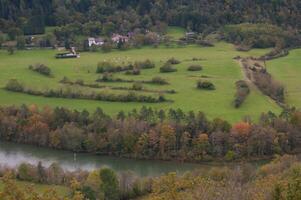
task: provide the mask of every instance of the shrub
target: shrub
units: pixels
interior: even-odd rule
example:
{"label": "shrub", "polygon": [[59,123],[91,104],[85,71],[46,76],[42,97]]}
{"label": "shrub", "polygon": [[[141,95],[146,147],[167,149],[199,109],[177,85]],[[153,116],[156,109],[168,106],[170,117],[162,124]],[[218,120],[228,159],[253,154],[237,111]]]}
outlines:
{"label": "shrub", "polygon": [[75,84],[80,85],[84,85],[84,81],[81,79],[77,79],[75,82]]}
{"label": "shrub", "polygon": [[113,80],[113,75],[110,73],[104,73],[102,77],[99,79],[102,80],[104,82],[111,82],[109,81]]}
{"label": "shrub", "polygon": [[168,82],[164,79],[158,76],[157,77],[153,77],[151,81],[151,83],[155,84],[164,85],[168,84]]}
{"label": "shrub", "polygon": [[151,61],[148,59],[147,60],[140,62],[135,62],[135,67],[142,69],[150,69],[155,67],[155,64]]}
{"label": "shrub", "polygon": [[167,62],[173,65],[179,64],[182,63],[178,60],[174,58],[170,58]]}
{"label": "shrub", "polygon": [[60,83],[67,84],[71,84],[72,82],[67,78],[69,77],[64,76],[62,80],[60,80]]}
{"label": "shrub", "polygon": [[263,73],[257,72],[255,73],[254,74],[255,83],[261,90],[261,91],[275,100],[279,102],[283,103],[285,99],[285,90],[283,86],[284,85],[282,85],[273,79],[271,75],[267,73]]}
{"label": "shrub", "polygon": [[21,83],[16,79],[10,79],[6,85],[5,88],[6,90],[18,92],[22,92],[24,89]]}
{"label": "shrub", "polygon": [[45,65],[43,64],[36,64],[34,65],[30,65],[29,68],[31,70],[39,73],[46,76],[50,76],[51,72],[51,69]]}
{"label": "shrub", "polygon": [[198,65],[192,65],[188,67],[188,71],[201,71],[203,69],[202,66]]}
{"label": "shrub", "polygon": [[234,105],[237,108],[241,106],[241,105],[245,100],[249,94],[250,93],[250,89],[248,85],[245,81],[241,80],[236,82],[236,87],[237,91],[235,96]]}
{"label": "shrub", "polygon": [[126,71],[126,75],[140,75],[140,69],[139,68],[135,68],[132,70]]}
{"label": "shrub", "polygon": [[[10,90],[8,91],[20,92],[26,94],[37,96],[50,97],[60,98],[73,99],[85,99],[102,101],[117,102],[138,102],[157,103],[161,102],[166,101],[166,99],[160,95],[160,96],[145,95],[141,95],[131,92],[126,93],[128,94],[118,94],[103,92],[96,93],[94,92],[87,93],[77,89],[73,89],[69,88],[63,89],[63,88],[56,90],[51,89],[42,91],[28,88],[23,88],[22,85],[15,80],[13,80],[8,83],[5,89]],[[83,85],[97,88],[102,86],[92,85]]]}
{"label": "shrub", "polygon": [[207,40],[198,40],[197,39],[196,44],[206,47],[212,47],[215,45],[213,43]]}
{"label": "shrub", "polygon": [[174,68],[170,62],[166,62],[160,69],[161,74],[162,73],[166,73],[175,72],[178,70]]}
{"label": "shrub", "polygon": [[211,90],[215,90],[215,88],[214,84],[208,81],[204,81],[200,80],[197,82],[197,88],[200,89]]}
{"label": "shrub", "polygon": [[137,90],[138,91],[139,90],[140,92],[143,88],[143,87],[142,83],[139,83],[137,82],[133,84],[132,87],[133,90]]}
{"label": "shrub", "polygon": [[96,73],[112,72],[116,71],[115,70],[115,66],[112,64],[108,62],[100,62],[97,64],[97,68]]}

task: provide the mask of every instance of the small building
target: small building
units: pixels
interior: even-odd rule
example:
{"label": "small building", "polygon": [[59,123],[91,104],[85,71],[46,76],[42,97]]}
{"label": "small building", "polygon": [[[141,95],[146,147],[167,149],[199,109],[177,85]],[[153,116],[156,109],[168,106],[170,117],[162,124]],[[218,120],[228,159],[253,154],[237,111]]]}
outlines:
{"label": "small building", "polygon": [[119,34],[113,34],[111,40],[115,43],[124,42],[122,43],[127,43],[129,41],[129,37],[128,36],[124,36]]}
{"label": "small building", "polygon": [[97,38],[91,37],[89,38],[88,39],[88,46],[90,47],[94,45],[97,46],[102,46],[104,44],[104,40],[101,38]]}
{"label": "small building", "polygon": [[80,54],[77,54],[74,47],[73,46],[70,50],[70,52],[64,53],[59,53],[55,55],[57,56],[54,56],[58,59],[71,58],[79,58],[80,56]]}
{"label": "small building", "polygon": [[197,33],[193,32],[186,32],[186,35],[185,33],[186,38],[196,38],[197,37]]}

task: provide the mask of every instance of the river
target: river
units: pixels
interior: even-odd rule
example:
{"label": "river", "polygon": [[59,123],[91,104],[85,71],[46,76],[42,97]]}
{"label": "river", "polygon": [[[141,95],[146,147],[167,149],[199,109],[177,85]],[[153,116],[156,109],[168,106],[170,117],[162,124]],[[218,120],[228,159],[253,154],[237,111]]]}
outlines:
{"label": "river", "polygon": [[59,164],[63,169],[71,171],[78,169],[90,171],[104,167],[109,167],[117,172],[126,171],[131,171],[138,175],[143,177],[150,176],[158,176],[170,172],[176,172],[179,174],[196,169],[207,171],[214,166],[226,166],[223,164],[193,164],[189,163],[167,162],[163,161],[141,160],[128,159],[105,156],[100,156],[88,154],[76,154],[66,151],[54,150],[46,148],[42,148],[28,145],[24,145],[4,142],[0,142],[0,165],[4,165],[10,167],[16,167],[22,163],[28,163],[36,165],[40,160],[45,167],[55,162]]}

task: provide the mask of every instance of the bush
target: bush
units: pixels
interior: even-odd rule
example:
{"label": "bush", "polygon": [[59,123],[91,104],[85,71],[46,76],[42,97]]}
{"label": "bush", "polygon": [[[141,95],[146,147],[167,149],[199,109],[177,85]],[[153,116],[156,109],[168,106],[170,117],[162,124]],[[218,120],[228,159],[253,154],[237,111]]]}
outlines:
{"label": "bush", "polygon": [[122,66],[118,66],[113,64],[114,63],[106,62],[99,62],[97,66],[96,74],[97,73],[104,73],[106,72],[113,73],[125,71],[132,70],[134,69],[134,66],[131,64],[126,65]]}
{"label": "bush", "polygon": [[143,85],[142,84],[137,82],[138,83],[134,83],[132,86],[133,91],[134,90],[141,91],[143,89]]}
{"label": "bush", "polygon": [[211,42],[207,40],[198,40],[197,39],[196,44],[206,47],[214,47],[214,44]]}
{"label": "bush", "polygon": [[112,72],[116,71],[115,70],[115,66],[112,64],[108,62],[100,62],[97,64],[97,68],[96,73]]}
{"label": "bush", "polygon": [[51,72],[51,69],[45,65],[43,64],[36,64],[34,65],[30,65],[29,68],[31,70],[39,73],[46,76],[50,76]]}
{"label": "bush", "polygon": [[126,71],[126,75],[140,75],[140,69],[139,68],[135,68],[132,70]]}
{"label": "bush", "polygon": [[201,71],[203,69],[202,66],[198,65],[192,65],[188,67],[188,71]]}
{"label": "bush", "polygon": [[178,60],[174,58],[170,58],[167,62],[173,65],[179,64],[182,63]]}
{"label": "bush", "polygon": [[172,66],[170,62],[165,63],[160,69],[161,74],[162,73],[166,73],[175,72],[178,70],[176,69]]}
{"label": "bush", "polygon": [[[50,97],[60,98],[73,99],[83,99],[103,101],[116,102],[138,102],[157,103],[162,102],[167,100],[163,96],[141,95],[131,92],[126,93],[128,94],[118,94],[103,92],[96,93],[94,92],[87,93],[77,89],[72,90],[69,88],[63,89],[63,88],[56,90],[51,89],[42,91],[32,89],[28,88],[25,89],[19,82],[15,80],[10,80],[5,89],[11,91],[37,96]],[[90,85],[84,84],[83,86],[98,88],[102,86],[94,85]],[[138,88],[139,90],[139,86],[134,86]],[[73,81],[72,84],[76,84]]]}
{"label": "bush", "polygon": [[237,108],[241,106],[241,105],[245,100],[249,94],[250,93],[250,89],[248,85],[245,81],[241,80],[236,82],[236,87],[237,91],[235,96],[234,105]]}
{"label": "bush", "polygon": [[24,89],[21,83],[16,79],[10,79],[6,85],[5,88],[7,90],[17,92],[22,92]]}
{"label": "bush", "polygon": [[101,79],[103,82],[111,82],[109,81],[113,80],[113,75],[110,73],[104,73]]}
{"label": "bush", "polygon": [[155,64],[151,61],[148,59],[147,60],[140,62],[135,62],[135,67],[142,69],[150,69],[155,67]]}
{"label": "bush", "polygon": [[60,83],[67,84],[71,84],[72,83],[69,79],[68,77],[64,76],[62,80],[60,80]]}
{"label": "bush", "polygon": [[151,81],[151,83],[155,84],[164,85],[168,84],[168,82],[164,79],[160,77],[156,76],[158,77],[153,77]]}
{"label": "bush", "polygon": [[215,88],[214,84],[208,81],[204,81],[200,80],[197,82],[197,88],[200,89],[211,90],[215,90]]}

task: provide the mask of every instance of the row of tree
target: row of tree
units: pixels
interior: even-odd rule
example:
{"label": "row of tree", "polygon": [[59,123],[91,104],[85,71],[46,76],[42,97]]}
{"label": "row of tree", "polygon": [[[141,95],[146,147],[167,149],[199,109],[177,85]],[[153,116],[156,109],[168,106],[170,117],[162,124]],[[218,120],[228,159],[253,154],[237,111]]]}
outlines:
{"label": "row of tree", "polygon": [[36,106],[6,107],[0,109],[0,136],[1,140],[35,145],[78,152],[86,152],[134,158],[152,159],[198,161],[202,160],[225,159],[229,160],[245,158],[260,158],[277,154],[297,152],[301,142],[301,112],[294,110],[286,110],[278,117],[271,113],[262,115],[259,123],[252,123],[249,119],[231,126],[227,121],[220,119],[208,120],[203,113],[185,113],[179,109],[166,112],[162,110],[155,110],[143,107],[140,111],[135,110],[127,114],[121,112],[114,118],[107,115],[100,109],[91,114],[86,111],[73,111],[63,108],[44,108],[40,112]]}
{"label": "row of tree", "polygon": [[[22,181],[33,183],[48,185],[59,185],[69,187],[73,190],[66,196],[73,196],[77,193],[82,195],[83,199],[92,200],[100,199],[104,200],[107,199],[112,200],[125,199],[131,199],[145,194],[149,192],[151,188],[152,179],[148,178],[142,178],[129,171],[124,171],[117,174],[112,170],[108,168],[104,168],[88,172],[80,170],[72,171],[64,170],[58,163],[54,163],[47,167],[43,166],[40,161],[37,165],[35,165],[24,163],[15,168],[11,168],[0,166],[0,178],[13,178]],[[1,198],[1,191],[0,196]]]}
{"label": "row of tree", "polygon": [[[123,200],[139,198],[149,200],[164,200],[169,199],[178,200],[187,199],[210,200],[238,199],[243,200],[299,200],[301,197],[301,189],[300,184],[301,169],[300,160],[293,156],[284,155],[286,156],[276,158],[269,163],[257,168],[250,164],[243,164],[233,168],[223,167],[213,167],[205,173],[201,170],[197,170],[180,175],[172,172],[155,178],[139,178],[129,172],[124,172],[117,174],[110,169],[105,168],[89,172],[68,172],[61,170],[57,164],[54,171],[53,169],[54,164],[49,167],[44,167],[40,164],[36,166],[23,163],[16,169],[7,169],[1,180],[4,186],[0,193],[0,199],[9,199],[26,200],[30,199],[41,200],[60,200],[62,199],[54,190],[49,190],[42,194],[37,193],[35,188],[25,183],[21,187],[15,182],[15,178],[21,180],[32,181],[38,183],[45,183],[41,180],[46,180],[50,177],[56,176],[62,178],[66,176],[74,175],[67,185],[70,187],[70,194],[65,194],[71,197],[63,197],[67,200]],[[34,180],[32,177],[41,177]]]}
{"label": "row of tree", "polygon": [[[39,90],[32,88],[26,87],[16,79],[11,79],[6,83],[5,89],[9,91],[22,93],[31,95],[36,96],[40,96],[54,98],[77,99],[94,100],[98,101],[119,102],[138,102],[153,103],[157,103],[169,101],[162,94],[154,95],[148,94],[150,95],[139,94],[136,92],[130,90],[126,93],[116,93],[104,91],[97,92],[97,91],[87,91],[77,87],[64,87],[57,89],[51,89]],[[101,86],[91,84],[90,87],[97,88],[101,88]],[[174,91],[169,91],[169,93],[174,93]],[[124,89],[123,87],[118,89]],[[89,85],[84,85],[87,86]]]}

